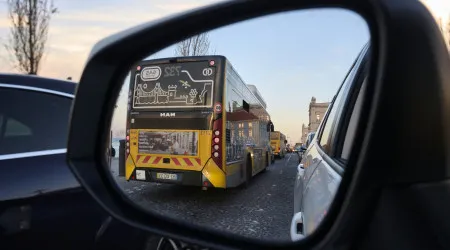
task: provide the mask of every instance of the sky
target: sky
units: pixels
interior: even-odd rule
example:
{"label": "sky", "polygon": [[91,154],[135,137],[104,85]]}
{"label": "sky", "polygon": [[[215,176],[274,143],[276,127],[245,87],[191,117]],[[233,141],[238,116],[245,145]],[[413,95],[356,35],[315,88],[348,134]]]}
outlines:
{"label": "sky", "polygon": [[[266,102],[276,130],[280,130],[289,136],[291,143],[300,141],[302,124],[308,124],[308,105],[313,95],[320,102],[329,102],[332,98],[352,63],[364,44],[370,40],[369,31],[364,19],[349,11],[335,9],[299,11],[268,16],[228,26],[208,33],[212,48],[218,54],[226,56],[246,83],[256,85]],[[46,54],[39,75],[49,77],[64,79],[70,76],[74,81],[78,81],[91,47],[102,38],[135,25],[194,8],[218,2],[217,0],[54,0],[59,12],[51,20]],[[436,18],[442,18],[445,24],[450,13],[450,0],[423,0]],[[7,16],[6,0],[0,0],[0,43],[6,43],[10,25]],[[122,94],[118,101],[119,106],[112,122],[113,130],[123,129],[125,124],[126,94]],[[0,72],[16,72],[11,63],[11,58],[1,45],[0,52]],[[147,55],[153,58],[175,56],[173,46],[152,55]]]}

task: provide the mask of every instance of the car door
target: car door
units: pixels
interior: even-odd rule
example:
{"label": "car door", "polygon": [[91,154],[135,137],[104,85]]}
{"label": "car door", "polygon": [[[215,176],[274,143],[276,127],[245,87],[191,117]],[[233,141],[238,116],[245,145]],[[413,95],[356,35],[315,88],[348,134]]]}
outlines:
{"label": "car door", "polygon": [[[367,70],[367,47],[365,47],[362,53],[357,59],[347,75],[341,87],[332,102],[322,122],[307,151],[305,151],[304,158],[299,166],[296,184],[295,188],[300,190],[295,192],[294,205],[294,217],[291,226],[291,238],[296,239],[301,238],[312,233],[324,218],[338,188],[345,168],[345,163],[348,158],[350,148],[353,141],[353,135],[359,116],[359,109],[361,104],[363,85]],[[296,224],[301,224],[299,228]]]}
{"label": "car door", "polygon": [[7,242],[12,249],[35,244],[39,248],[53,248],[63,241],[68,245],[59,246],[63,249],[91,246],[94,242],[96,232],[99,228],[104,217],[100,216],[102,211],[88,194],[81,187],[66,164],[66,150],[69,116],[73,97],[71,94],[36,88],[4,84],[0,84],[0,168],[2,172],[0,176],[0,234],[1,242]]}
{"label": "car door", "polygon": [[[305,234],[308,235],[314,231],[323,219],[333,199],[341,181],[342,175],[345,170],[345,164],[348,159],[350,146],[353,141],[355,126],[359,117],[359,110],[361,103],[363,91],[360,90],[365,78],[365,59],[361,58],[346,82],[337,97],[319,134],[316,138],[315,146],[322,160],[320,162],[314,172],[311,176],[307,186],[306,191],[303,197],[304,225]],[[345,148],[344,152],[341,151]],[[344,138],[343,134],[346,134]]]}

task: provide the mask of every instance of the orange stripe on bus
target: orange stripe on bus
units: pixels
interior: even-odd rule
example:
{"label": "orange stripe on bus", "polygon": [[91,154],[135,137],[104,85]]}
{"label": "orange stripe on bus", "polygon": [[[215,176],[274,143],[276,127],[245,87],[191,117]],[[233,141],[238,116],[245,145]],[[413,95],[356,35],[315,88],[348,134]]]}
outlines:
{"label": "orange stripe on bus", "polygon": [[143,163],[147,163],[151,158],[151,156],[146,156],[143,161]]}
{"label": "orange stripe on bus", "polygon": [[193,166],[192,162],[188,159],[190,158],[183,158],[187,165],[189,166]]}
{"label": "orange stripe on bus", "polygon": [[172,161],[176,164],[174,165],[180,166],[181,165],[177,158],[172,158]]}
{"label": "orange stripe on bus", "polygon": [[161,157],[157,157],[153,162],[153,164],[158,164],[159,160],[160,162]]}

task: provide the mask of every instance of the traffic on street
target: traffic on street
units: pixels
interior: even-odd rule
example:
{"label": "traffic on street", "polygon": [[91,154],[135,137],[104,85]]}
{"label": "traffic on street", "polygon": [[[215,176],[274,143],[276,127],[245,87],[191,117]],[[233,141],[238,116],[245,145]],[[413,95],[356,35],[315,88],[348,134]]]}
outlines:
{"label": "traffic on street", "polygon": [[285,241],[290,241],[288,228],[291,222],[293,210],[293,192],[299,156],[295,153],[288,153],[284,159],[278,159],[263,173],[255,177],[247,188],[241,187],[233,189],[213,189],[203,190],[197,187],[182,186],[170,184],[135,182],[127,182],[123,176],[119,176],[118,157],[113,158],[111,162],[111,171],[121,189],[132,200],[143,207],[149,207],[155,212],[201,225],[209,225],[214,228],[239,234],[244,236],[262,239],[267,238]]}

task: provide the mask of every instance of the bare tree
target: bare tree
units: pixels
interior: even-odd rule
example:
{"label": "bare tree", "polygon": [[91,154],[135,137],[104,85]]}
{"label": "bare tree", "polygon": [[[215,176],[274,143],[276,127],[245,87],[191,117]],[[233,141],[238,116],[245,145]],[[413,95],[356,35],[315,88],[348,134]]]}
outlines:
{"label": "bare tree", "polygon": [[54,7],[53,0],[47,1],[49,0],[7,0],[8,8],[9,8],[8,15],[12,25],[10,32],[10,36],[9,40],[5,45],[6,49],[12,54],[15,59],[15,66],[22,72],[34,75],[39,71],[40,63],[45,51],[45,47],[47,40],[48,30],[51,16],[57,12],[57,8]]}
{"label": "bare tree", "polygon": [[210,43],[208,33],[203,33],[189,38],[179,43],[175,51],[176,55],[181,56],[190,56],[207,55],[209,52],[210,47]]}

